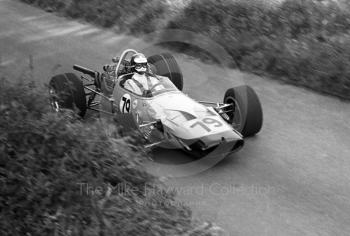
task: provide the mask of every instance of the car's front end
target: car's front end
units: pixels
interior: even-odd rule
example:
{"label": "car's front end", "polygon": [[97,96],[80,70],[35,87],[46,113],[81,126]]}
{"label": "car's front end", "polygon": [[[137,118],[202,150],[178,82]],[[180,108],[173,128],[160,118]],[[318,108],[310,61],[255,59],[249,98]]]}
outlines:
{"label": "car's front end", "polygon": [[192,153],[200,153],[204,154],[223,144],[227,147],[225,152],[230,153],[239,150],[244,144],[243,138],[240,133],[234,130],[231,125],[226,122],[212,107],[207,107],[197,102],[180,92],[175,91],[159,95],[152,99],[143,101],[143,113],[142,118],[152,122],[152,124],[141,128],[141,132],[145,134],[151,143],[157,143],[157,146],[170,149],[183,149]]}

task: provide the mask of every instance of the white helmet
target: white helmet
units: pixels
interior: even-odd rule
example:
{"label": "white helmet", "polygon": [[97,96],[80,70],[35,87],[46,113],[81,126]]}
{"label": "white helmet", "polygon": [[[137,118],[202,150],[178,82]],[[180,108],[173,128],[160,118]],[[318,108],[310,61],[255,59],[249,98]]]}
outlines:
{"label": "white helmet", "polygon": [[144,54],[140,53],[137,53],[133,55],[131,59],[131,65],[134,71],[141,74],[146,72],[148,68],[147,59]]}

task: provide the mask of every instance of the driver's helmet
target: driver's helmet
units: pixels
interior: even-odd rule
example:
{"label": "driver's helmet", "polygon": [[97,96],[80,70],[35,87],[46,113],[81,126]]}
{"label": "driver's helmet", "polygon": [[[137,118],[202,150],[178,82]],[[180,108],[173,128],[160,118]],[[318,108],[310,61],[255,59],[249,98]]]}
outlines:
{"label": "driver's helmet", "polygon": [[146,72],[147,72],[148,66],[147,59],[144,54],[140,53],[137,53],[133,55],[130,62],[131,64],[132,70],[138,73],[142,74]]}

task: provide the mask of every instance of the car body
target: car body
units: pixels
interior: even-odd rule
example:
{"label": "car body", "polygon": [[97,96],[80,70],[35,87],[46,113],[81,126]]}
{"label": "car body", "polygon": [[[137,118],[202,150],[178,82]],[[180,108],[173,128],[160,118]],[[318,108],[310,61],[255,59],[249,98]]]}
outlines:
{"label": "car body", "polygon": [[[86,108],[98,111],[102,114],[111,118],[125,131],[138,131],[146,141],[145,147],[159,147],[171,149],[181,149],[196,156],[202,156],[209,153],[222,144],[229,148],[223,151],[228,154],[240,149],[244,143],[244,126],[234,127],[240,122],[246,123],[248,113],[243,111],[245,107],[240,107],[242,97],[234,90],[226,92],[223,103],[197,101],[182,92],[182,74],[172,56],[167,55],[167,59],[163,54],[153,57],[161,60],[159,65],[150,58],[153,63],[153,70],[168,68],[175,70],[168,73],[155,74],[151,72],[159,81],[159,85],[142,95],[137,94],[125,88],[124,84],[126,80],[131,78],[134,73],[127,69],[130,65],[128,58],[137,52],[132,49],[126,49],[119,58],[114,60],[114,64],[105,66],[103,74],[77,65],[72,68],[89,75],[93,79],[92,84],[95,88],[83,85],[85,90],[89,90],[91,94],[87,101]],[[257,127],[249,131],[250,135],[258,132],[262,124],[262,113],[260,103],[255,93],[247,97],[257,109],[261,119],[255,121]],[[224,103],[227,98],[230,103]],[[251,94],[252,89],[247,87]],[[238,115],[240,121],[236,122]],[[169,77],[163,75],[170,75]]]}

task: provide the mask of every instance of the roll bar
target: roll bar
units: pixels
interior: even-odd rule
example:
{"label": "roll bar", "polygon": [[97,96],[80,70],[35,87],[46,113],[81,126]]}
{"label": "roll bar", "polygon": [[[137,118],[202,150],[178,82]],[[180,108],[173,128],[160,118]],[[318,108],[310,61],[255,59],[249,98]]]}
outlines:
{"label": "roll bar", "polygon": [[122,61],[124,60],[128,53],[133,53],[133,54],[137,53],[137,51],[133,49],[126,49],[126,51],[125,49],[119,59],[119,61],[116,67],[115,72],[116,78],[118,77],[118,73],[119,69],[120,66]]}

